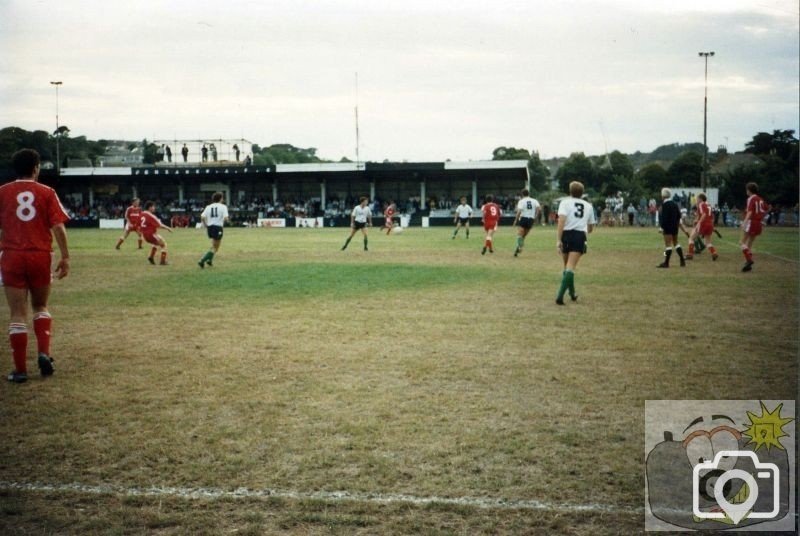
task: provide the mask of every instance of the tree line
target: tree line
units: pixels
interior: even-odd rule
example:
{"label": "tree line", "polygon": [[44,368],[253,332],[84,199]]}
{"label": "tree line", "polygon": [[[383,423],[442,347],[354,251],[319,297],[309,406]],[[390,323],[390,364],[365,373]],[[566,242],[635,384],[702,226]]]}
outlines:
{"label": "tree line", "polygon": [[[537,153],[513,147],[498,147],[493,152],[493,160],[523,159],[528,161],[532,189],[541,193],[549,191],[551,179],[561,193],[568,191],[568,183],[577,179],[586,186],[590,199],[599,200],[619,191],[624,193],[626,199],[657,198],[662,187],[700,187],[703,168],[703,145],[699,143],[665,145],[648,154],[638,153],[627,155],[616,150],[604,155],[588,156],[581,152],[572,153],[552,174]],[[745,145],[744,154],[751,158],[736,158],[725,151],[709,154],[707,171],[708,187],[720,189],[720,203],[741,206],[745,200],[745,183],[752,181],[757,182],[764,197],[774,204],[793,207],[798,201],[798,167],[800,160],[798,153],[798,139],[792,130],[775,130],[771,133],[759,132]]]}

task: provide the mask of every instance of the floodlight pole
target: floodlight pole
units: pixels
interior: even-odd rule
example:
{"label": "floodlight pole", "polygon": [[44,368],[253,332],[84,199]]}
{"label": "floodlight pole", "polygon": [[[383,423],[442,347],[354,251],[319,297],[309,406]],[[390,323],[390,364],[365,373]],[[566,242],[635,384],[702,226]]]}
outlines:
{"label": "floodlight pole", "polygon": [[699,52],[698,55],[704,58],[705,66],[704,100],[704,125],[703,144],[704,148],[703,159],[703,164],[701,178],[701,189],[705,192],[707,188],[708,147],[707,144],[707,102],[708,58],[713,57],[715,53],[712,51],[707,52]]}
{"label": "floodlight pole", "polygon": [[60,176],[60,145],[59,140],[60,136],[59,129],[59,86],[64,83],[61,81],[51,81],[50,84],[55,86],[56,92],[56,129],[55,133],[56,139],[57,149],[56,168],[57,176]]}

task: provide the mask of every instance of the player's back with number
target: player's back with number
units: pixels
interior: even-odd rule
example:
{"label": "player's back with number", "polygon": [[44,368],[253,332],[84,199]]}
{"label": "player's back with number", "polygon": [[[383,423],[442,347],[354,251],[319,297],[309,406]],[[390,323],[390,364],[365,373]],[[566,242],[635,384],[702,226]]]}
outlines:
{"label": "player's back with number", "polygon": [[52,251],[52,240],[51,227],[69,221],[69,216],[61,205],[55,192],[52,188],[31,180],[19,180],[0,186],[0,227],[3,231],[2,242],[2,250],[17,250]]}
{"label": "player's back with number", "polygon": [[497,203],[491,202],[487,202],[481,207],[484,225],[485,228],[496,228],[499,221],[502,215],[502,211]]}
{"label": "player's back with number", "polygon": [[564,231],[574,230],[587,232],[589,225],[597,224],[592,205],[588,202],[582,199],[570,197],[562,200],[559,206],[558,211],[559,218],[565,218]]}

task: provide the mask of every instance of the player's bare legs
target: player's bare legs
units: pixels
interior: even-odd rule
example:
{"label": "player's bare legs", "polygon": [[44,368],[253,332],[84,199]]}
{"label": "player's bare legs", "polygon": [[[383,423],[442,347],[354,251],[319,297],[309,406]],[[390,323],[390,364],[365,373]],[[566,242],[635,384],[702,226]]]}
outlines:
{"label": "player's bare legs", "polygon": [[149,263],[155,265],[155,256],[160,247],[161,251],[160,258],[160,265],[167,265],[167,246],[165,241],[159,236],[155,234],[155,238],[158,244],[154,244],[151,248],[150,256],[148,258]]}
{"label": "player's bare legs", "polygon": [[756,237],[749,234],[743,230],[742,235],[740,242],[740,246],[744,255],[746,259],[746,263],[742,269],[743,272],[747,272],[752,270],[752,266],[754,262],[752,254],[752,246]]}
{"label": "player's bare legs", "polygon": [[50,285],[30,290],[24,288],[4,287],[6,297],[10,312],[9,329],[9,339],[12,350],[15,370],[18,382],[27,380],[27,354],[28,332],[26,323],[28,312],[28,298],[29,294],[34,313],[33,320],[34,331],[36,336],[39,357],[38,362],[42,376],[52,375],[53,371],[52,360],[49,355],[50,347],[50,333],[52,320],[47,309],[47,304],[49,297]]}
{"label": "player's bare legs", "polygon": [[[26,360],[28,333],[26,322],[27,314],[28,290],[24,288],[16,288],[5,286],[4,289],[10,313],[9,318],[9,338],[14,364],[14,372],[9,376],[9,380],[14,381],[20,383],[27,380],[27,367]],[[12,376],[17,379],[12,380]]]}
{"label": "player's bare legs", "polygon": [[529,233],[530,230],[531,229],[519,226],[518,231],[517,243],[514,255],[515,257],[519,255],[522,251],[524,244],[525,239]]}
{"label": "player's bare legs", "polygon": [[493,246],[493,236],[496,229],[490,229],[486,231],[486,235],[483,249],[482,250],[482,255],[486,253],[487,248],[490,253],[494,253]]}
{"label": "player's bare legs", "polygon": [[34,331],[37,341],[38,363],[42,376],[48,376],[54,373],[53,360],[50,354],[50,344],[52,324],[52,318],[48,310],[48,304],[50,292],[50,286],[48,286],[32,289],[30,291],[33,314],[33,321]]}

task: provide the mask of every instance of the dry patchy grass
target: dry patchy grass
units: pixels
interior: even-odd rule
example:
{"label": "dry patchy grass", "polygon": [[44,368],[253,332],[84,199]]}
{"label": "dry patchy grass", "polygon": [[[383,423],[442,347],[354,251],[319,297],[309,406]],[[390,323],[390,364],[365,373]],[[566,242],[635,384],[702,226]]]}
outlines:
{"label": "dry patchy grass", "polygon": [[[561,308],[552,304],[561,271],[551,229],[535,229],[521,257],[514,260],[511,229],[501,229],[495,255],[480,256],[480,237],[451,241],[447,229],[411,230],[396,237],[371,236],[370,252],[360,251],[360,241],[342,253],[343,230],[229,230],[213,269],[199,270],[195,263],[207,243],[199,232],[181,230],[169,237],[173,266],[149,267],[141,251],[113,251],[114,232],[73,231],[74,273],[54,289],[56,377],[23,385],[0,385],[0,481],[190,487],[343,491],[441,497],[482,497],[576,505],[597,504],[627,512],[643,506],[643,408],[646,399],[715,399],[792,398],[797,394],[798,294],[797,231],[770,229],[758,242],[755,272],[739,274],[741,256],[731,241],[722,243],[720,262],[701,255],[685,269],[658,270],[660,237],[651,230],[601,230],[592,240],[575,279],[580,300]],[[6,491],[0,495],[0,528],[5,532],[178,532],[399,533],[595,533],[640,530],[641,514],[518,510],[292,500],[199,500]],[[758,255],[759,246],[783,258]]]}

